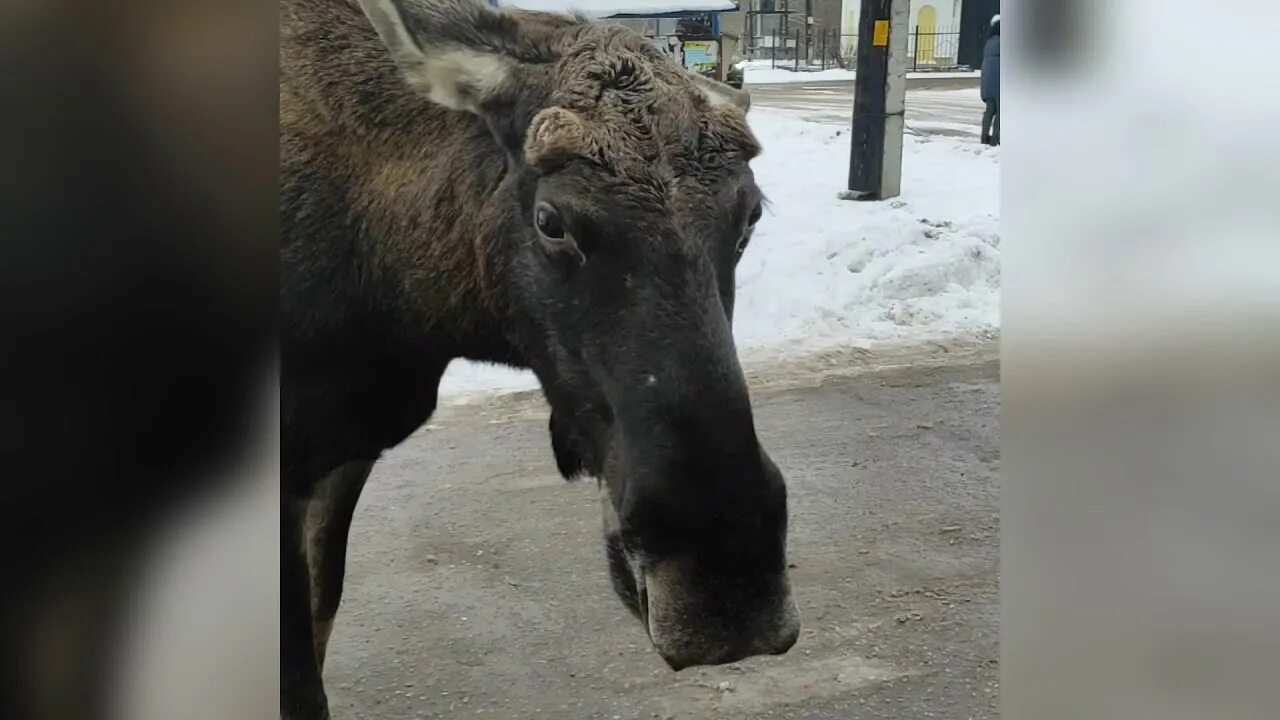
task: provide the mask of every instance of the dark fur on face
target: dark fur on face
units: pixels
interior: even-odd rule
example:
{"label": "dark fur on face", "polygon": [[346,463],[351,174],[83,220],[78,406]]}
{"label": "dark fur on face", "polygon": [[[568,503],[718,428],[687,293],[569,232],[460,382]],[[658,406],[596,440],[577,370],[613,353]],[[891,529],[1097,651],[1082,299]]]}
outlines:
{"label": "dark fur on face", "polygon": [[784,481],[756,439],[750,403],[731,335],[735,267],[759,215],[760,195],[748,163],[761,151],[745,120],[745,94],[690,75],[636,33],[571,17],[490,9],[472,0],[283,0],[280,54],[285,475],[298,484],[351,457],[373,457],[414,430],[434,409],[436,383],[450,359],[466,357],[528,367],[537,374],[552,409],[549,426],[556,465],[567,478],[586,473],[603,478],[613,519],[607,550],[618,595],[644,619],[658,649],[674,667],[789,648],[798,629],[785,570],[786,503]]}

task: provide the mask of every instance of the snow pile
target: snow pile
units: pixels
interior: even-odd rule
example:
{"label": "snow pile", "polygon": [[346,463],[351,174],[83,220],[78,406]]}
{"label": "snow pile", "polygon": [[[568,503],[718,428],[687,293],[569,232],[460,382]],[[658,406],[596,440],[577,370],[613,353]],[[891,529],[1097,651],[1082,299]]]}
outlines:
{"label": "snow pile", "polygon": [[636,15],[654,15],[675,12],[697,12],[730,11],[738,9],[737,3],[732,0],[498,0],[499,7],[516,7],[528,10],[555,12],[580,12],[586,16],[599,18],[625,14]]}
{"label": "snow pile", "polygon": [[[768,84],[803,83],[829,81],[854,80],[855,71],[836,67],[823,70],[789,70],[793,61],[779,60],[776,68],[769,59],[748,61],[744,70],[744,84]],[[951,78],[979,78],[979,73],[971,71],[957,71],[953,72],[907,72],[907,78],[920,78],[946,79]]]}
{"label": "snow pile", "polygon": [[439,390],[440,399],[446,403],[462,397],[495,392],[514,392],[537,389],[540,385],[532,372],[527,370],[519,370],[504,366],[479,363],[459,359],[453,361],[448,367]]}
{"label": "snow pile", "polygon": [[986,333],[999,326],[999,178],[998,151],[966,138],[905,137],[902,196],[888,202],[840,201],[835,194],[846,186],[850,137],[846,128],[800,121],[792,114],[762,109],[751,112],[751,123],[766,151],[752,164],[759,184],[769,199],[769,207],[738,270],[735,336],[744,360],[765,355],[800,354],[840,346],[914,342],[955,335]]}
{"label": "snow pile", "polygon": [[825,70],[807,71],[798,71],[786,69],[793,61],[778,59],[776,68],[770,59],[758,59],[747,61],[744,71],[744,84],[795,83],[840,80],[853,80],[855,73],[838,67]]}
{"label": "snow pile", "polygon": [[[999,229],[999,149],[984,147],[971,138],[905,136],[902,196],[887,202],[843,201],[836,196],[846,185],[850,149],[848,128],[808,122],[796,113],[760,108],[751,111],[750,121],[765,150],[753,164],[756,179],[770,202],[738,270],[734,336],[744,363],[801,356],[832,348],[906,344],[990,333],[999,327],[1000,248]],[[537,385],[531,373],[458,361],[450,369],[441,392],[445,397],[478,391],[534,389]]]}

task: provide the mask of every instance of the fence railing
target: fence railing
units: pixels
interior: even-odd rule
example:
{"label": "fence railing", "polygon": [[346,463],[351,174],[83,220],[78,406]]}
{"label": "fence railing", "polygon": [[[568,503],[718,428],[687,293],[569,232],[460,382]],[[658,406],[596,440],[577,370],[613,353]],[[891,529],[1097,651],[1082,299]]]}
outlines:
{"label": "fence railing", "polygon": [[[800,72],[807,71],[818,71],[836,68],[853,69],[856,63],[857,35],[840,33],[838,29],[818,29],[807,33],[801,28],[784,34],[776,29],[771,35],[753,40],[765,40],[747,48],[754,58],[770,59],[772,67]],[[915,26],[908,35],[908,71],[950,70],[959,67],[960,32],[948,29],[924,31]]]}

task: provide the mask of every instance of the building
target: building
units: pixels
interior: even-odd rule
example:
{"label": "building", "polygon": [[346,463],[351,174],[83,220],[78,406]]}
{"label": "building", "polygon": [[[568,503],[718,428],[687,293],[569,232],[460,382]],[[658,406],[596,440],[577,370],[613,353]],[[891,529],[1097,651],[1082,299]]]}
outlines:
{"label": "building", "polygon": [[[1000,0],[911,0],[910,9],[908,54],[914,66],[920,68],[948,68],[962,66],[977,68],[981,62],[982,46],[987,36],[991,17],[1000,12]],[[846,46],[855,44],[861,0],[842,0],[842,33]]]}
{"label": "building", "polygon": [[975,69],[981,68],[983,47],[990,33],[990,20],[1000,12],[1000,0],[964,0],[959,21],[960,37],[957,60],[959,64]]}
{"label": "building", "polygon": [[745,55],[754,59],[792,60],[799,56],[809,61],[821,58],[821,42],[814,41],[823,39],[826,34],[838,30],[840,0],[743,0],[741,12],[744,38],[743,45]]}
{"label": "building", "polygon": [[628,27],[654,40],[655,44],[672,55],[689,70],[724,80],[733,58],[739,54],[742,29],[739,0],[489,0],[493,5],[554,12],[580,12],[593,18]]}
{"label": "building", "polygon": [[[741,0],[744,54],[749,58],[787,60],[786,66],[853,67],[861,0]],[[999,0],[911,0],[908,50],[913,69],[945,69],[963,65],[975,67],[980,63],[981,47],[987,35],[990,17],[999,12]]]}
{"label": "building", "polygon": [[[958,56],[958,21],[963,0],[910,0],[908,53],[914,67],[954,67]],[[846,49],[851,53],[856,47],[856,38],[860,13],[861,0],[842,0],[842,32]]]}

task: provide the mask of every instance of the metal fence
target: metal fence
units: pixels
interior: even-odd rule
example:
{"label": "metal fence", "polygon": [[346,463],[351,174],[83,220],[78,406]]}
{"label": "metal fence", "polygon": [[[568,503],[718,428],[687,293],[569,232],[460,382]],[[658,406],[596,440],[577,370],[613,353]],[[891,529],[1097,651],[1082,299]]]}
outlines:
{"label": "metal fence", "polygon": [[[772,67],[800,72],[838,68],[853,69],[856,63],[857,35],[843,34],[836,28],[827,29],[819,28],[806,33],[803,29],[796,29],[784,36],[776,29],[772,36],[768,54]],[[932,31],[922,30],[917,26],[910,31],[908,39],[908,71],[952,70],[959,68],[958,60],[961,32],[947,28],[936,28]]]}

